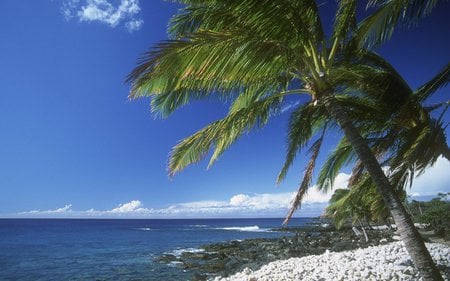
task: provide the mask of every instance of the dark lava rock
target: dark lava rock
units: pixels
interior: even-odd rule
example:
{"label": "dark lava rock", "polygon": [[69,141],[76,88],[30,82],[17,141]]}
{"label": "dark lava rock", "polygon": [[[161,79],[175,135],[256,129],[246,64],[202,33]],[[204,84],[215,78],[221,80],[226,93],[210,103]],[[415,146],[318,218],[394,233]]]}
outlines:
{"label": "dark lava rock", "polygon": [[197,273],[194,273],[191,278],[191,281],[203,281],[207,280],[208,276],[209,275]]}
{"label": "dark lava rock", "polygon": [[334,251],[344,251],[387,243],[392,241],[392,230],[366,230],[369,241],[366,242],[364,235],[358,236],[348,227],[338,231],[332,227],[307,227],[293,230],[289,236],[277,238],[267,238],[249,239],[241,241],[232,241],[207,245],[203,246],[204,252],[185,252],[178,259],[176,256],[166,254],[156,260],[161,263],[169,263],[174,261],[178,261],[182,263],[181,267],[192,272],[192,280],[205,280],[210,277],[215,275],[228,276],[242,270],[247,267],[255,270],[268,263],[277,260],[323,253],[327,250]]}

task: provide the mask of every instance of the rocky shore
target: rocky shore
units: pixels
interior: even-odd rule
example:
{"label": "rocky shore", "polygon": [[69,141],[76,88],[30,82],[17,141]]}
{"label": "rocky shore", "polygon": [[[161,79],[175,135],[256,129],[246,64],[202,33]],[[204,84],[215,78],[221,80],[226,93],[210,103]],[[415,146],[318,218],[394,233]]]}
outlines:
{"label": "rocky shore", "polygon": [[[385,245],[375,246],[351,251],[337,252],[326,252],[320,255],[313,255],[300,258],[294,258],[272,262],[255,271],[247,268],[236,274],[227,278],[217,277],[213,281],[243,281],[306,280],[340,281],[349,280],[386,280],[419,281],[421,279],[417,271],[413,266],[410,258],[402,242],[398,241]],[[446,281],[450,279],[450,248],[442,244],[436,243],[427,243],[426,245]]]}
{"label": "rocky shore", "polygon": [[252,272],[271,262],[314,255],[319,255],[330,252],[340,252],[381,245],[393,242],[393,231],[389,229],[379,230],[366,230],[367,240],[363,233],[347,228],[338,231],[332,227],[309,226],[296,229],[274,229],[273,231],[287,232],[285,236],[279,238],[263,239],[249,239],[241,241],[232,241],[202,246],[200,249],[183,250],[180,254],[168,253],[158,257],[157,262],[179,267],[192,273],[192,280],[207,280],[217,276],[226,277],[241,271]]}

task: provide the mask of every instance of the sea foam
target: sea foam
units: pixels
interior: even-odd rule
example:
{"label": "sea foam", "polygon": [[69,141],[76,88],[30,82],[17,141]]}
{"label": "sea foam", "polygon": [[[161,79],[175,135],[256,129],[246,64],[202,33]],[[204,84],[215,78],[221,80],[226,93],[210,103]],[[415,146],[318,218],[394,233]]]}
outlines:
{"label": "sea foam", "polygon": [[177,249],[170,252],[166,252],[166,254],[170,254],[175,256],[177,257],[181,257],[183,253],[200,253],[205,252],[205,250],[200,248],[184,248],[180,249]]}
{"label": "sea foam", "polygon": [[271,230],[267,229],[262,229],[258,227],[260,226],[254,225],[256,226],[251,226],[233,227],[229,227],[217,228],[215,229],[223,230],[234,231],[251,232],[268,232]]}

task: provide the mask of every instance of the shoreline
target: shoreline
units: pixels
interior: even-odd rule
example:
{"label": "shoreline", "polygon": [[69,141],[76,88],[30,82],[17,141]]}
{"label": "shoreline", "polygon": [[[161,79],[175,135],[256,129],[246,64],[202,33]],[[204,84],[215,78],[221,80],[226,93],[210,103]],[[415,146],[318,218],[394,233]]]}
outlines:
{"label": "shoreline", "polygon": [[350,228],[345,228],[338,231],[333,227],[322,225],[308,225],[297,228],[272,229],[272,231],[285,232],[283,236],[276,238],[263,238],[247,239],[240,241],[230,241],[205,245],[193,251],[187,250],[177,254],[171,253],[166,253],[159,257],[156,262],[177,267],[192,273],[191,280],[210,280],[214,278],[224,278],[247,270],[255,271],[272,262],[294,258],[300,258],[315,255],[319,255],[329,252],[340,252],[387,244],[394,241],[394,233],[392,229],[374,230],[366,230],[368,242],[362,233],[357,234]]}

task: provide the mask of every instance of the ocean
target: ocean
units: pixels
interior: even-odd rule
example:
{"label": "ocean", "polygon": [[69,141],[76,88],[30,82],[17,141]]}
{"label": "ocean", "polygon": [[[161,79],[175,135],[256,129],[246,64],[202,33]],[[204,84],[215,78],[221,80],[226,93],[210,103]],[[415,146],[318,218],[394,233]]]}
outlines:
{"label": "ocean", "polygon": [[[0,280],[124,280],[190,280],[192,272],[183,269],[174,264],[161,264],[155,259],[165,253],[180,255],[184,251],[196,252],[205,244],[251,238],[268,238],[289,235],[285,232],[275,232],[270,229],[280,227],[283,219],[185,219],[181,220],[101,219],[0,219]],[[298,227],[313,222],[314,218],[293,218],[290,223],[290,227]]]}

